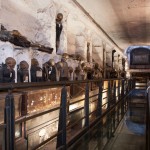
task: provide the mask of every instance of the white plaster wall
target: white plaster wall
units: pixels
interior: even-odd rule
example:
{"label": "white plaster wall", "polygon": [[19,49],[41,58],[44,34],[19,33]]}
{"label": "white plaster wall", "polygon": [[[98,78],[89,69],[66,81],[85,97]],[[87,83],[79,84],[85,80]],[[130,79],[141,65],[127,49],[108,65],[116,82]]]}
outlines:
{"label": "white plaster wall", "polygon": [[63,22],[63,30],[62,35],[61,35],[64,42],[62,44],[64,48],[65,51],[67,51],[67,33],[71,32],[75,34],[76,35],[81,35],[85,36],[88,41],[91,36],[91,34],[95,34],[98,33],[100,37],[104,39],[104,36],[100,35],[102,34],[96,26],[92,22],[88,17],[86,17],[84,13],[74,4],[72,0],[43,0],[45,1],[37,0],[18,0],[20,1],[12,0],[4,0],[6,1],[2,1],[1,22],[6,26],[6,28],[10,30],[17,29],[30,40],[31,40],[35,42],[40,42],[46,45],[50,45],[55,48],[55,19],[56,15],[58,12],[63,13],[64,17]]}
{"label": "white plaster wall", "polygon": [[110,66],[112,66],[112,52],[113,48],[109,45],[108,44],[105,46],[106,54],[106,63]]}
{"label": "white plaster wall", "polygon": [[106,63],[110,66],[112,66],[112,53],[110,52],[106,52]]}
{"label": "white plaster wall", "polygon": [[[87,52],[87,42],[91,42],[90,49],[91,55],[100,65],[102,68],[103,60],[103,43],[107,44],[110,41],[106,41],[106,38],[95,24],[76,6],[72,0],[31,0],[2,0],[1,3],[1,8],[0,13],[1,11],[0,22],[10,31],[17,30],[31,42],[40,44],[54,48],[53,54],[49,54],[37,51],[31,48],[22,50],[22,54],[17,52],[20,50],[8,48],[7,49],[10,53],[9,54],[14,56],[18,64],[22,60],[26,59],[30,65],[31,58],[38,58],[40,66],[45,62],[52,58],[57,62],[61,60],[61,56],[56,54],[55,45],[56,34],[55,21],[57,13],[63,13],[63,18],[62,25],[63,23],[63,28],[60,39],[60,46],[58,52],[60,54],[64,52],[71,54],[79,53],[84,57],[86,62]],[[78,63],[73,60],[68,60],[69,66],[73,66],[74,69]],[[14,47],[14,45],[9,43],[10,47]],[[3,50],[1,50],[1,55],[3,55]],[[0,60],[4,62],[4,58]]]}
{"label": "white plaster wall", "polygon": [[103,46],[95,47],[93,46],[92,50],[92,54],[94,61],[98,63],[102,69],[103,67]]}
{"label": "white plaster wall", "polygon": [[[63,24],[63,30],[61,36],[61,42],[60,44],[63,51],[66,51],[67,47],[66,40],[67,35],[66,32],[66,20],[67,14],[65,10],[61,9],[60,10],[60,6],[59,2],[56,3],[52,0],[37,1],[35,0],[32,1],[28,0],[18,0],[20,1],[12,0],[5,0],[7,1],[2,1],[1,19],[1,23],[8,29],[6,30],[18,30],[21,34],[25,36],[31,41],[35,43],[44,44],[42,45],[53,47],[55,50],[55,37],[56,39],[55,30],[55,22],[56,14],[59,12],[63,13],[64,17]],[[52,55],[56,54],[54,49],[54,51]]]}
{"label": "white plaster wall", "polygon": [[75,54],[76,50],[76,42],[75,38],[76,40],[76,35],[71,33],[68,33],[68,38],[67,42],[68,54]]}
{"label": "white plaster wall", "polygon": [[118,53],[115,53],[114,56],[114,67],[117,71],[119,67],[118,62]]}
{"label": "white plaster wall", "polygon": [[83,57],[86,61],[86,55],[87,57],[86,53],[87,54],[86,50],[87,52],[87,42],[84,36],[80,35],[77,35],[76,38],[76,49],[75,53],[77,54],[81,54],[79,55],[83,56]]}
{"label": "white plaster wall", "polygon": [[5,59],[8,57],[14,57],[14,52],[13,54],[14,49],[12,45],[13,44],[11,44],[8,42],[1,42],[0,40],[0,64],[5,63]]}

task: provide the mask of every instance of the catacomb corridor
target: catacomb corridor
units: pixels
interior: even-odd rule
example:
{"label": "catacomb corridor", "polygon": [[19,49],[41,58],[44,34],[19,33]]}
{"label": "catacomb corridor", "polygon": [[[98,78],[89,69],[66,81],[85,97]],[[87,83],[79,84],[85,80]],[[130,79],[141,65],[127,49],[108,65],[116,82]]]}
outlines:
{"label": "catacomb corridor", "polygon": [[150,40],[150,8],[150,0],[0,0],[0,150],[104,150],[150,150]]}

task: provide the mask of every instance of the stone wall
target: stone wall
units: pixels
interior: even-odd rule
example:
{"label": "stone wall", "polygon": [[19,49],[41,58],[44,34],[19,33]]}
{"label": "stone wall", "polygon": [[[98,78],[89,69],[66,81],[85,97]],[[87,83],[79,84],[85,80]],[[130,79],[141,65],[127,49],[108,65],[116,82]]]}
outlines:
{"label": "stone wall", "polygon": [[[45,62],[52,58],[57,62],[60,61],[62,53],[74,54],[78,54],[82,55],[86,63],[87,59],[87,43],[90,43],[90,56],[92,56],[89,63],[92,67],[92,58],[96,62],[100,64],[101,68],[103,68],[103,44],[113,46],[106,36],[102,34],[102,32],[84,13],[72,0],[43,0],[45,1],[37,0],[18,0],[20,1],[12,0],[2,0],[1,3],[0,15],[1,13],[0,23],[3,24],[8,31],[17,30],[31,42],[54,48],[52,55],[47,53],[38,51],[32,48],[25,48],[17,47],[12,44],[8,42],[0,42],[0,56],[2,58],[0,63],[4,62],[5,58],[10,56],[15,58],[18,64],[22,60],[26,60],[30,65],[31,61],[31,58],[36,58],[39,60],[40,66]],[[55,21],[57,13],[63,13],[63,22],[62,20],[63,28],[60,38],[60,46],[56,55],[56,47],[55,49],[56,41],[56,26]],[[68,64],[71,66],[76,67],[76,60],[68,60]]]}

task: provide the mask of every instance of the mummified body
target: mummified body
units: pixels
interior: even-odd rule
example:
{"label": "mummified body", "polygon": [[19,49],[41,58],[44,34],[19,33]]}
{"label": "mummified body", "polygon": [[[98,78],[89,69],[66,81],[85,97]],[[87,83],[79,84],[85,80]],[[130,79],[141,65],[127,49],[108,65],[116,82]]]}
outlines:
{"label": "mummified body", "polygon": [[10,57],[8,57],[7,59],[6,57],[5,64],[2,64],[1,68],[0,69],[0,82],[3,83],[15,82],[15,73],[14,68],[16,64],[16,62],[14,58]]}
{"label": "mummified body", "polygon": [[29,82],[29,69],[28,71],[29,67],[29,66],[27,62],[25,61],[21,61],[19,65],[19,67],[17,71],[17,82]]}

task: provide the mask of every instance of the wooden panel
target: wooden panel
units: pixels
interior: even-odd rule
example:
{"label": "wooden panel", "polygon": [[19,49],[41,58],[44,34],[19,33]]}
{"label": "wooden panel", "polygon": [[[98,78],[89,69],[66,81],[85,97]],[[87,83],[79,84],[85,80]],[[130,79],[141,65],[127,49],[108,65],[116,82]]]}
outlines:
{"label": "wooden panel", "polygon": [[27,113],[37,112],[38,111],[50,108],[59,104],[60,104],[61,92],[61,88],[52,88],[48,89],[38,90],[32,91],[27,93],[27,111],[28,111]]}
{"label": "wooden panel", "polygon": [[[24,101],[23,104],[22,109],[24,109],[23,111],[27,110],[27,114],[30,114],[36,112],[41,111],[52,108],[53,107],[58,106],[60,105],[61,95],[61,91],[62,87],[59,87],[55,88],[40,89],[34,90],[36,89],[28,90],[27,90],[23,92]],[[68,94],[68,98],[69,96],[69,87],[67,87],[68,92],[67,92]],[[27,107],[27,108],[24,107],[28,106]]]}

